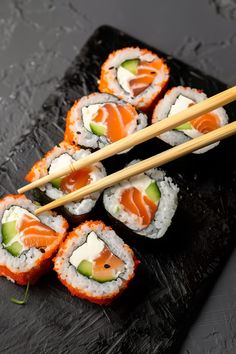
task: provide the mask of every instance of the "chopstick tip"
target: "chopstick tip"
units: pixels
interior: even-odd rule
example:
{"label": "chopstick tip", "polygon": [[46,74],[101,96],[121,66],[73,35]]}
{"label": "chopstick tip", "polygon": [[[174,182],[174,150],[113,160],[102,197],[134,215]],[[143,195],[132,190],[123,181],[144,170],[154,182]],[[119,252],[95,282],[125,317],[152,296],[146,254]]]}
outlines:
{"label": "chopstick tip", "polygon": [[37,215],[41,213],[41,207],[37,209],[34,211],[34,214]]}
{"label": "chopstick tip", "polygon": [[23,194],[24,192],[24,187],[20,187],[22,188],[17,189],[17,193],[19,194]]}

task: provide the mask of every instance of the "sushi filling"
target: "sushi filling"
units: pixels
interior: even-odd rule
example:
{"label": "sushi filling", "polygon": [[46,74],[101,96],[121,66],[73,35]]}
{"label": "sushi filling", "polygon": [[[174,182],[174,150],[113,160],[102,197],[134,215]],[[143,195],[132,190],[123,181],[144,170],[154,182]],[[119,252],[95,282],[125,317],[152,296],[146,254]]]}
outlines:
{"label": "sushi filling", "polygon": [[[194,119],[179,126],[174,129],[183,133],[191,138],[195,138],[203,134],[205,134],[216,129],[220,127],[220,123],[219,119],[216,114],[210,112]],[[175,102],[171,107],[168,116],[169,117],[178,113],[186,109],[197,102],[185,96],[180,94],[177,98]]]}
{"label": "sushi filling", "polygon": [[117,70],[117,79],[120,85],[124,91],[130,94],[134,97],[140,94],[148,88],[153,82],[153,81],[158,74],[158,70],[160,70],[161,63],[159,59],[154,60],[149,62],[150,61],[142,61],[136,58],[137,59],[130,59],[125,61],[121,63]]}
{"label": "sushi filling", "polygon": [[12,255],[16,257],[20,256],[23,252],[33,247],[43,249],[47,247],[57,239],[57,233],[49,227],[41,223],[39,219],[34,215],[27,210],[21,207],[17,206],[11,206],[10,208],[5,210],[3,215],[1,228],[2,240],[2,246]]}
{"label": "sushi filling", "polygon": [[82,245],[74,250],[70,258],[70,262],[76,269],[79,273],[89,278],[101,283],[110,281],[115,280],[126,270],[125,262],[111,252],[111,251],[103,240],[98,237],[96,233],[93,231],[88,234],[86,241]]}
{"label": "sushi filling", "polygon": [[114,215],[123,211],[129,214],[132,214],[132,217],[135,221],[134,228],[140,230],[145,229],[152,221],[157,211],[159,202],[161,197],[161,193],[155,180],[144,174],[131,178],[126,188],[121,187],[117,189],[119,204],[113,209]]}
{"label": "sushi filling", "polygon": [[[100,149],[134,132],[142,129],[147,126],[148,122],[147,115],[137,110],[131,104],[119,99],[113,95],[102,93],[94,93],[87,96],[82,97],[79,101],[75,103],[68,114],[66,123],[65,140],[71,144],[96,149]],[[120,88],[118,83],[116,80],[116,85]],[[124,151],[121,153],[125,153],[128,151]]]}
{"label": "sushi filling", "polygon": [[[106,174],[105,170],[101,164],[94,164],[94,165],[83,168],[68,175],[53,180],[45,186],[40,188],[48,197],[54,200],[59,198],[66,194],[70,193],[83,187],[104,177]],[[97,192],[85,197],[79,201],[72,202],[65,205],[65,208],[73,215],[82,215],[91,211],[95,204],[100,194],[101,193]],[[80,157],[87,156],[87,150],[80,150],[78,153],[72,156],[66,152],[53,159],[48,169],[48,173],[50,174],[64,167],[68,167],[72,163],[78,160]]]}
{"label": "sushi filling", "polygon": [[82,109],[82,116],[84,127],[90,132],[100,137],[106,137],[107,142],[111,143],[116,141],[128,135],[133,133],[137,128],[138,118],[138,114],[133,106],[127,103],[125,104],[118,104],[116,103],[108,102],[101,104],[92,104],[88,106],[84,106]]}
{"label": "sushi filling", "polygon": [[[221,107],[183,124],[170,131],[161,134],[157,137],[159,138],[172,146],[176,146],[200,135],[207,133],[227,124],[228,122],[228,117],[226,111]],[[152,123],[155,123],[180,112],[192,105],[204,101],[208,96],[203,92],[194,88],[179,86],[171,88],[165,95],[164,98],[160,100],[154,110],[152,118]],[[192,152],[198,154],[203,153],[219,145],[219,141]]]}
{"label": "sushi filling", "polygon": [[[177,207],[178,201],[177,197],[179,189],[173,182],[171,178],[166,176],[164,171],[156,169],[151,169],[142,174],[123,181],[116,185],[109,188],[104,191],[103,201],[106,211],[114,218],[139,235],[154,239],[160,238],[164,235],[171,223]],[[138,162],[140,160],[133,160],[128,166],[132,165]]]}
{"label": "sushi filling", "polygon": [[[92,179],[93,169],[92,167],[86,167],[72,173],[66,176],[61,177],[54,179],[51,183],[53,187],[58,189],[60,190],[65,194],[71,193],[72,192],[80,188],[85,186],[90,183]],[[51,174],[56,171],[60,170],[63,167],[67,167],[71,164],[77,161],[71,157],[68,153],[64,153],[58,157],[53,160],[49,168],[49,169],[48,173]]]}

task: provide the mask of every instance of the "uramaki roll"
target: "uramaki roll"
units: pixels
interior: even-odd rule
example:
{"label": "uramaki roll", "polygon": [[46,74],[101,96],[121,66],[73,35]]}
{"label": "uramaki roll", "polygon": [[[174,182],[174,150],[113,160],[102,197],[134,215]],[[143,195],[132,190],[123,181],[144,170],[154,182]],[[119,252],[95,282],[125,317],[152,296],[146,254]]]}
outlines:
{"label": "uramaki roll", "polygon": [[149,50],[136,47],[128,47],[112,52],[102,66],[99,84],[99,90],[102,92],[112,94],[130,103],[140,109],[145,111],[149,109],[153,103],[153,102],[157,100],[165,87],[169,79],[169,69],[162,58]]}
{"label": "uramaki roll", "polygon": [[[125,227],[131,230],[138,235],[154,239],[161,238],[166,232],[171,223],[177,207],[178,201],[177,197],[179,189],[173,182],[171,178],[166,176],[165,172],[159,169],[154,168],[143,173],[123,181],[109,188],[104,191],[103,199],[104,207],[108,213]],[[139,161],[134,160],[129,164],[133,164]]]}
{"label": "uramaki roll", "polygon": [[135,257],[133,252],[128,245],[123,242],[112,229],[100,221],[87,221],[73,230],[61,246],[57,255],[54,260],[54,269],[57,273],[60,280],[68,289],[72,295],[100,304],[108,304],[116,298],[127,288],[129,283],[134,277],[136,268],[139,262]]}
{"label": "uramaki roll", "polygon": [[[205,114],[179,126],[158,136],[159,138],[172,146],[175,146],[216,129],[228,123],[228,117],[225,109],[221,107],[209,113]],[[165,95],[163,99],[159,101],[153,112],[152,123],[155,123],[180,112],[185,109],[194,104],[202,101],[206,99],[207,95],[203,92],[194,88],[178,86],[170,89]],[[193,152],[197,154],[203,153],[217,146],[220,142],[217,142]]]}
{"label": "uramaki roll", "polygon": [[[39,198],[40,201],[48,202],[59,198],[88,184],[96,181],[106,176],[106,171],[102,164],[99,162],[81,169],[61,178],[57,178],[46,184],[46,185],[39,188],[41,195]],[[25,178],[29,183],[67,166],[83,157],[87,156],[91,153],[89,150],[82,149],[78,146],[72,145],[66,142],[61,142],[46,154],[44,158],[35,163]],[[102,191],[99,191],[83,198],[82,200],[71,202],[60,208],[60,212],[72,223],[77,224],[83,221],[93,209]]]}
{"label": "uramaki roll", "polygon": [[67,221],[62,216],[58,215],[54,212],[45,212],[36,217],[33,212],[38,208],[34,203],[23,195],[9,195],[0,200],[0,237],[1,241],[0,246],[0,275],[5,277],[12,281],[24,286],[29,282],[34,283],[39,277],[50,269],[52,264],[52,258],[55,254],[64,238],[68,227]]}
{"label": "uramaki roll", "polygon": [[65,135],[64,139],[69,142],[74,144],[93,149],[98,149],[123,138],[147,126],[147,116],[143,113],[137,111],[135,107],[128,103],[119,99],[113,95],[98,93],[94,93],[87,96],[82,97],[75,103],[67,114]]}

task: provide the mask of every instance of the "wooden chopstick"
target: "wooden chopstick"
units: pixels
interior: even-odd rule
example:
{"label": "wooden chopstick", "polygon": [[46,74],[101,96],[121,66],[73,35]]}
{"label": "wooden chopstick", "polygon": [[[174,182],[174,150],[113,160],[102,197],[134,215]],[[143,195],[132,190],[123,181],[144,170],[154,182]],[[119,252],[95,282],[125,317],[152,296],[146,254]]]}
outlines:
{"label": "wooden chopstick", "polygon": [[236,86],[235,86],[198,103],[179,113],[156,123],[131,135],[126,137],[95,152],[88,156],[77,161],[66,168],[45,176],[33,182],[18,189],[18,193],[25,193],[25,192],[48,183],[54,179],[60,177],[67,175],[79,169],[105,159],[118,153],[157,136],[182,124],[201,115],[209,112],[219,107],[229,103],[236,99]]}
{"label": "wooden chopstick", "polygon": [[76,191],[62,197],[46,205],[36,209],[35,213],[36,215],[48,210],[58,207],[70,202],[79,200],[88,195],[99,190],[102,190],[133,176],[142,173],[147,170],[152,168],[157,167],[169,162],[217,141],[224,139],[236,133],[236,121],[206,134],[179,145],[152,157],[125,168],[122,170],[109,175],[98,181],[88,185]]}

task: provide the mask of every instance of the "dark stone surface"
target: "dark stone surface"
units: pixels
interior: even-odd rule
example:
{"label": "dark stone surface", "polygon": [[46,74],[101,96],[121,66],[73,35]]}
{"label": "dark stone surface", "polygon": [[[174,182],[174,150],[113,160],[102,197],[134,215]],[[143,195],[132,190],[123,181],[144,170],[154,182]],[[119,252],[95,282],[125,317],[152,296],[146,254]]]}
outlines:
{"label": "dark stone surface", "polygon": [[[99,24],[110,23],[161,49],[182,59],[230,84],[235,84],[236,79],[235,66],[236,43],[235,22],[235,0],[191,1],[187,0],[175,1],[147,1],[144,6],[141,2],[133,1],[71,1],[5,1],[0,3],[0,89],[1,127],[0,134],[1,162],[22,134],[27,133],[39,118],[35,113],[50,92],[53,92],[68,65],[90,34]],[[182,353],[232,353],[236,352],[235,333],[235,281],[234,270],[236,262],[236,257],[234,254],[221,278],[182,348]],[[7,303],[9,294],[15,291],[15,287],[7,283],[8,290],[1,299],[2,307]],[[22,317],[22,325],[27,320],[25,310],[13,307],[12,317],[19,313]],[[39,313],[46,302],[47,290],[37,299]],[[49,338],[42,342],[40,341],[42,352],[50,352]],[[14,342],[8,341],[10,352],[17,352]],[[39,320],[40,325],[52,326],[44,317]],[[49,282],[50,290],[56,293],[58,285],[54,288]],[[60,330],[54,337],[60,339]],[[25,339],[31,339],[31,331]],[[35,348],[29,347],[29,352],[33,352]],[[64,352],[70,352],[65,347]],[[20,347],[24,348],[25,342]],[[59,325],[59,321],[53,325]],[[33,307],[28,311],[33,311]]]}

